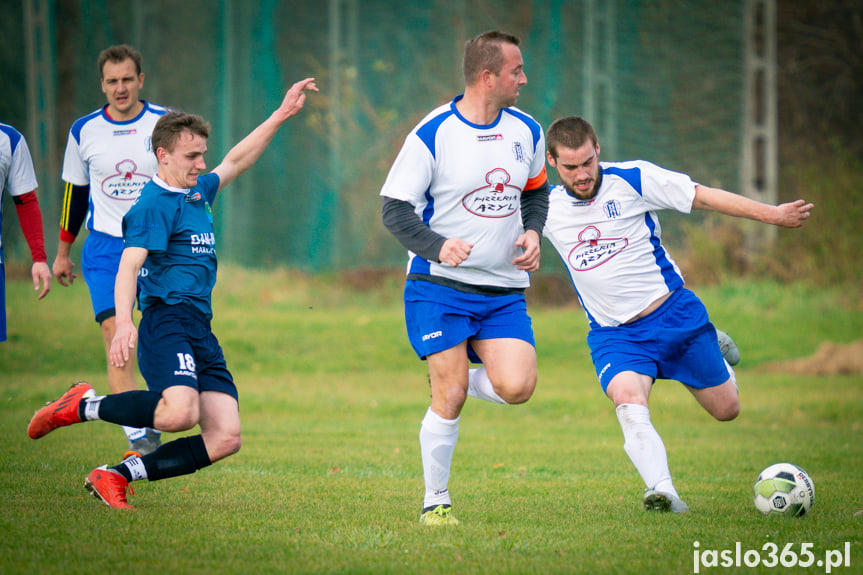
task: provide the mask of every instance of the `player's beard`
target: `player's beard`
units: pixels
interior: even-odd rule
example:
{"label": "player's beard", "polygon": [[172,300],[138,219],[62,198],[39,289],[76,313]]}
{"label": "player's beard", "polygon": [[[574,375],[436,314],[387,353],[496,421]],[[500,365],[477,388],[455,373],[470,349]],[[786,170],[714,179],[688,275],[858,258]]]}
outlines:
{"label": "player's beard", "polygon": [[564,187],[567,189],[568,194],[582,201],[587,201],[593,199],[597,195],[598,189],[598,182],[595,180],[591,180],[591,187],[586,192],[573,188],[570,184],[564,183]]}

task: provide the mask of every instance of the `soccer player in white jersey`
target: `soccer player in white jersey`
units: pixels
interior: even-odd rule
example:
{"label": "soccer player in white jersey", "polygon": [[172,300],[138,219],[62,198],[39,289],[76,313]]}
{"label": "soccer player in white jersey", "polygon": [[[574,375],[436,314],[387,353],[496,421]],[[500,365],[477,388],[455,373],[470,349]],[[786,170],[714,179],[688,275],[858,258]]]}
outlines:
{"label": "soccer player in white jersey", "polygon": [[[116,328],[114,301],[114,284],[124,244],[121,227],[122,218],[138,197],[141,190],[156,172],[156,158],[151,147],[151,133],[156,122],[167,110],[138,98],[144,83],[141,53],[127,45],[116,45],[101,51],[97,62],[102,88],[108,103],[74,122],[69,133],[62,171],[65,189],[57,254],[53,264],[53,272],[62,286],[70,286],[76,277],[70,251],[85,218],[89,233],[82,250],[82,269],[90,293],[95,319],[100,325],[107,357]],[[129,443],[126,455],[143,455],[156,449],[161,441],[156,430],[124,427]],[[112,394],[136,389],[135,364],[132,360],[121,367],[107,364],[109,390]]]}
{"label": "soccer player in white jersey", "polygon": [[[8,191],[14,203],[22,231],[31,253],[32,262],[31,273],[35,291],[39,291],[38,299],[42,299],[50,291],[52,278],[45,251],[41,212],[36,195],[37,181],[34,168],[26,140],[20,132],[8,124],[0,123],[0,216],[2,216],[2,199],[4,192]],[[0,342],[6,341],[7,337],[5,302],[5,269],[2,238],[2,225],[0,225]]]}
{"label": "soccer player in white jersey", "polygon": [[743,196],[693,182],[689,177],[641,160],[611,163],[599,161],[600,147],[593,127],[581,117],[566,117],[553,122],[547,133],[547,158],[563,183],[550,190],[548,215],[544,233],[564,260],[590,326],[587,340],[602,389],[613,403],[624,435],[624,448],[646,485],[643,502],[646,509],[681,513],[689,511],[673,486],[664,444],[651,422],[647,401],[655,379],[673,379],[682,382],[705,410],[719,421],[733,420],[739,412],[738,391],[734,372],[723,356],[704,304],[686,287],[680,270],[663,245],[656,210],[671,209],[686,213],[697,208],[789,228],[802,226],[814,205],[799,200],[774,207]]}
{"label": "soccer player in white jersey", "polygon": [[[536,356],[531,322],[526,310],[524,291],[529,285],[529,273],[540,266],[540,235],[548,209],[543,130],[533,118],[514,107],[521,87],[527,84],[518,37],[491,30],[466,42],[463,65],[465,93],[429,113],[408,135],[381,190],[383,223],[409,251],[405,292],[405,316],[409,339],[419,358],[427,360],[432,401],[419,432],[426,491],[419,520],[426,525],[458,524],[452,513],[448,482],[462,408],[468,395],[496,403],[517,404],[530,399],[537,381]],[[470,370],[470,361],[482,366]]]}

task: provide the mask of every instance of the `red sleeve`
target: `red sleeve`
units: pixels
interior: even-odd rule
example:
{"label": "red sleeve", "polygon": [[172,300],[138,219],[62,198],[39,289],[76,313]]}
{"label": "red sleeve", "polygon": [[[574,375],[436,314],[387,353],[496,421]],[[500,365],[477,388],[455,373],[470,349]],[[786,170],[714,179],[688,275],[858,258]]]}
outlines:
{"label": "red sleeve", "polygon": [[13,201],[16,208],[21,228],[31,252],[32,262],[47,262],[47,258],[44,245],[44,238],[41,211],[36,196],[35,191],[31,191],[18,196],[13,196]]}

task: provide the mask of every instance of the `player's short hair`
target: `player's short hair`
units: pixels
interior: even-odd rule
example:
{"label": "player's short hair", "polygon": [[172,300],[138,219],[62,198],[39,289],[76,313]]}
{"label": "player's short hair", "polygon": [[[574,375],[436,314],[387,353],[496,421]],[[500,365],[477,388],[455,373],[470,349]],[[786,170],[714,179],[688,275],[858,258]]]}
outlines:
{"label": "player's short hair", "polygon": [[463,73],[466,86],[476,82],[483,70],[488,70],[497,75],[501,72],[504,62],[502,44],[512,44],[516,46],[520,45],[519,38],[508,33],[492,30],[480,34],[466,42],[464,51],[463,64]]}
{"label": "player's short hair", "polygon": [[575,149],[580,147],[589,141],[596,147],[598,140],[595,131],[591,124],[583,118],[578,116],[570,116],[555,120],[548,129],[546,137],[546,142],[549,153],[556,159],[558,156],[558,146]]}
{"label": "player's short hair", "polygon": [[187,131],[194,135],[198,135],[208,139],[211,125],[198,115],[177,111],[171,111],[159,118],[154,127],[152,134],[152,147],[154,154],[160,147],[165,149],[171,153],[182,132]]}
{"label": "player's short hair", "polygon": [[103,73],[105,63],[109,61],[114,62],[121,62],[130,59],[134,62],[136,69],[136,75],[140,76],[142,69],[142,65],[143,59],[141,54],[134,48],[126,44],[111,46],[103,50],[99,55],[97,62],[100,78],[104,77]]}

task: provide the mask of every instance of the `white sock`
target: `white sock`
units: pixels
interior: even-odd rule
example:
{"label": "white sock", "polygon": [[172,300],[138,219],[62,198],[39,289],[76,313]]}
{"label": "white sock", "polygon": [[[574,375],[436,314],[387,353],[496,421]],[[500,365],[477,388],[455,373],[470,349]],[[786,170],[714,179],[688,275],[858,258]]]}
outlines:
{"label": "white sock", "polygon": [[147,479],[148,475],[145,467],[140,457],[132,457],[120,463],[123,465],[129,470],[133,481]]}
{"label": "white sock", "polygon": [[727,360],[726,359],[725,364],[729,374],[729,376],[735,386],[735,388],[738,388],[735,371],[734,371],[733,367],[729,364]]}
{"label": "white sock", "polygon": [[146,436],[147,428],[137,428],[126,426],[122,426],[125,433],[129,441],[132,442],[145,437]]}
{"label": "white sock", "polygon": [[459,418],[452,420],[443,419],[429,408],[422,422],[421,429],[419,435],[425,483],[425,491],[423,508],[441,504],[451,504],[447,486],[450,472],[452,458],[458,437],[458,428]]}
{"label": "white sock", "polygon": [[468,396],[499,404],[506,404],[507,402],[500,397],[495,391],[487,373],[485,366],[469,370],[469,379]]}
{"label": "white sock", "polygon": [[100,396],[96,396],[84,399],[84,419],[87,421],[99,420],[99,410],[102,399],[106,398],[105,394]]}
{"label": "white sock", "polygon": [[637,404],[620,404],[615,410],[624,435],[624,449],[642,478],[647,488],[677,495],[672,482],[667,460],[666,450],[661,438],[650,421],[649,409],[645,406]]}

